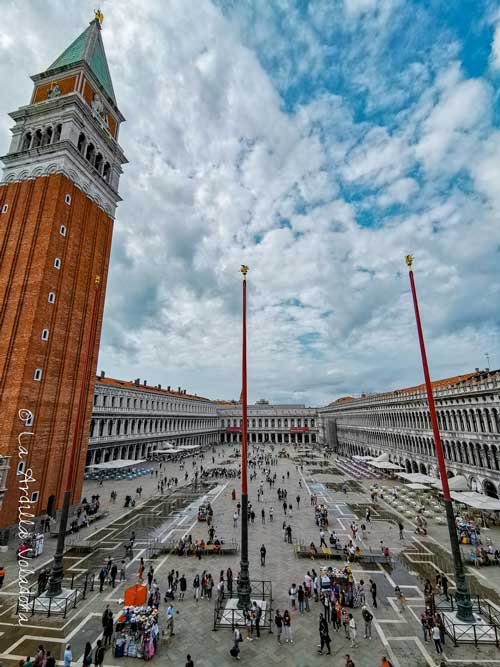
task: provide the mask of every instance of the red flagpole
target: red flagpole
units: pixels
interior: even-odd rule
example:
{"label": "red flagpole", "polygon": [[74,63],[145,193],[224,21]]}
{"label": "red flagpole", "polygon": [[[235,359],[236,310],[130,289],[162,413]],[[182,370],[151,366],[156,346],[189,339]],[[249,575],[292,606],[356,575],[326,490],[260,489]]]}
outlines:
{"label": "red flagpole", "polygon": [[439,430],[425,346],[412,267],[413,259],[412,255],[406,255],[406,262],[409,268],[409,275],[414,308],[427,396],[436,452],[442,487],[452,554],[455,572],[455,579],[456,589],[455,596],[457,607],[457,618],[464,623],[473,623],[474,619],[471,600],[466,580],[458,538],[457,530],[448,481],[445,459]]}
{"label": "red flagpole", "polygon": [[250,606],[251,587],[249,573],[248,548],[248,498],[247,475],[247,372],[246,349],[246,277],[248,270],[248,266],[242,265],[241,272],[243,277],[242,294],[242,390],[241,394],[242,404],[242,447],[241,476],[241,547],[240,570],[238,582],[238,605],[240,609],[248,609]]}

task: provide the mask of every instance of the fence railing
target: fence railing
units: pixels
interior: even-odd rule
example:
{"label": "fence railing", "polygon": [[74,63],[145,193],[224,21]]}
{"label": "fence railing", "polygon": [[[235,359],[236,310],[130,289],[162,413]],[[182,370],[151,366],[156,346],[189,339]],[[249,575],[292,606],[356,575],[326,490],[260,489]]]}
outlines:
{"label": "fence railing", "polygon": [[49,616],[60,615],[65,619],[69,610],[75,608],[80,600],[85,599],[88,592],[94,590],[94,586],[95,576],[93,572],[88,572],[83,576],[79,573],[72,574],[71,577],[65,578],[62,583],[62,588],[71,591],[67,596],[61,597],[51,597],[34,591],[32,586],[25,600],[22,604],[17,600],[16,615],[22,614],[26,616],[33,616],[37,614]]}
{"label": "fence railing", "polygon": [[[244,628],[247,627],[245,613],[240,609],[226,606],[226,595],[223,597],[217,597],[215,601],[213,630],[224,629]],[[272,582],[259,580],[250,582],[251,588],[251,601],[261,601],[265,602],[262,609],[262,613],[259,626],[263,630],[267,630],[272,633],[273,616],[272,601]],[[232,590],[236,592],[236,581]]]}

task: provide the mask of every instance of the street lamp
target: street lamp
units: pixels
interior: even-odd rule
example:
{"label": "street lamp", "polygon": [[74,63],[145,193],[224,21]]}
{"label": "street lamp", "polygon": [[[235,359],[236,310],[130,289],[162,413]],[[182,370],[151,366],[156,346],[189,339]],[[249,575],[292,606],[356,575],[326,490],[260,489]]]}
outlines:
{"label": "street lamp", "polygon": [[238,607],[245,610],[250,607],[250,601],[251,589],[249,573],[248,548],[248,499],[247,476],[247,375],[246,352],[246,277],[248,270],[248,266],[242,265],[240,269],[243,277],[242,288],[242,390],[241,394],[242,398],[242,446],[241,453],[242,457],[241,468],[241,549],[240,572],[237,589],[238,595]]}
{"label": "street lamp", "polygon": [[464,623],[471,623],[475,622],[472,610],[472,604],[466,580],[459,544],[454,512],[449,487],[444,454],[439,431],[432,388],[428,366],[424,340],[412,267],[413,259],[412,255],[406,255],[406,262],[409,268],[409,275],[420,347],[424,376],[437,458],[442,486],[448,527],[455,572],[457,611],[457,618]]}

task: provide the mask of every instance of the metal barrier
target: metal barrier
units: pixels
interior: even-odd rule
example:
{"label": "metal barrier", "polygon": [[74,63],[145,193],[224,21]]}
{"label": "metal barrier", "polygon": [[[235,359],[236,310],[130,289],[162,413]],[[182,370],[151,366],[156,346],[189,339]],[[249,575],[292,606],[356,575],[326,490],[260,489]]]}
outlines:
{"label": "metal barrier", "polygon": [[[215,601],[213,630],[224,629],[229,629],[234,630],[235,627],[245,628],[247,623],[242,609],[234,608],[227,609],[225,604],[226,594],[223,598],[219,597]],[[272,581],[255,580],[250,582],[251,588],[251,601],[256,600],[262,600],[266,602],[266,608],[263,610],[259,627],[263,630],[267,630],[272,633],[273,616],[272,599]],[[233,590],[237,596],[237,585],[235,581]]]}
{"label": "metal barrier", "polygon": [[22,613],[27,616],[33,616],[37,614],[49,616],[60,615],[65,619],[68,611],[69,610],[75,608],[80,600],[86,599],[87,593],[94,590],[94,585],[95,577],[94,573],[89,571],[82,578],[81,573],[74,573],[69,579],[63,578],[62,587],[71,590],[71,594],[64,598],[60,597],[50,597],[39,594],[32,591],[33,585],[27,597],[27,601],[21,605],[18,599],[16,607],[16,614]]}

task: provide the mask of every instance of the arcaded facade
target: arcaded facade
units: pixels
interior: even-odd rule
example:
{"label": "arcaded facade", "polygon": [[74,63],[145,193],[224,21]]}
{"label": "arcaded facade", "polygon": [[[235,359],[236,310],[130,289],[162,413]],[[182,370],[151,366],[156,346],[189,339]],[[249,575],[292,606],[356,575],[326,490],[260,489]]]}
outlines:
{"label": "arcaded facade", "polygon": [[[420,472],[437,476],[436,459],[425,387],[421,386],[357,398],[345,397],[319,410],[321,428],[320,435],[322,443],[343,454],[377,455],[388,451],[391,461],[401,464],[408,472]],[[435,382],[433,388],[439,424],[449,475],[463,474],[467,479],[471,489],[496,497],[500,497],[500,371],[477,371],[473,373]]]}

